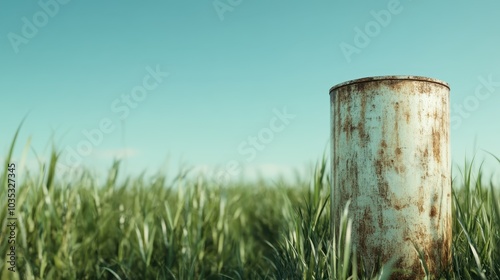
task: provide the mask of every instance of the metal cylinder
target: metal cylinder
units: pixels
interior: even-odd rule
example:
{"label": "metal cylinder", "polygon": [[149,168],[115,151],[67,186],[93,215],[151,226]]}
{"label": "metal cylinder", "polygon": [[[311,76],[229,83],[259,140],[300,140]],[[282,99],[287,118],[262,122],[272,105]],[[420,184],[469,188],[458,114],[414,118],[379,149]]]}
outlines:
{"label": "metal cylinder", "polygon": [[349,200],[349,216],[352,220],[352,242],[366,269],[371,272],[395,257],[395,272],[392,279],[422,279],[426,270],[432,275],[439,275],[451,262],[451,185],[449,105],[449,86],[445,82],[430,78],[414,76],[382,76],[354,80],[339,84],[330,89],[331,108],[332,164],[333,222],[338,224],[338,218]]}

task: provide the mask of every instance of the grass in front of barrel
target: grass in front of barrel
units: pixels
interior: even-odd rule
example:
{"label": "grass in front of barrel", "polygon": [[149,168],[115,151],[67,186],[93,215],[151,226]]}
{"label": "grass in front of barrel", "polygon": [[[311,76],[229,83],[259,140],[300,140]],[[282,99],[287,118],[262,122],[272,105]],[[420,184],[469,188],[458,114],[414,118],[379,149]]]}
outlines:
{"label": "grass in front of barrel", "polygon": [[[356,261],[356,252],[350,241],[351,222],[344,215],[334,226],[330,225],[329,180],[326,157],[316,165],[313,178],[308,181],[299,181],[293,186],[280,182],[270,184],[262,183],[233,185],[222,187],[203,179],[189,180],[184,172],[171,179],[162,173],[150,180],[143,177],[131,178],[124,183],[118,183],[119,162],[112,164],[105,185],[98,185],[91,172],[84,172],[73,179],[57,180],[55,165],[59,155],[53,153],[50,164],[40,167],[40,175],[25,174],[17,195],[18,214],[17,245],[17,273],[7,271],[6,259],[0,262],[0,279],[387,279],[392,271],[391,262],[385,263],[379,271],[364,271],[362,265]],[[474,171],[470,164],[466,164],[463,173],[465,185],[454,190],[453,215],[453,264],[442,278],[455,279],[500,279],[500,197],[497,189],[483,181],[481,170]],[[0,208],[1,236],[6,236],[6,208],[3,200]],[[0,244],[0,253],[5,259],[8,243],[2,238]],[[2,201],[5,192],[2,187]]]}

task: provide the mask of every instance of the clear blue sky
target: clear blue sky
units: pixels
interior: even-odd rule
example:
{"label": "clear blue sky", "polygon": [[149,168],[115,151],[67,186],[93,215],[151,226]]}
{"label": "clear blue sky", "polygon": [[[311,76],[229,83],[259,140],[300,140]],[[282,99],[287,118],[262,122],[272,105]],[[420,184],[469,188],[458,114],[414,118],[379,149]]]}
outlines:
{"label": "clear blue sky", "polygon": [[[109,167],[114,156],[124,157],[128,174],[157,170],[167,162],[173,171],[182,163],[211,174],[216,167],[242,165],[244,171],[234,173],[236,177],[262,170],[266,176],[303,167],[318,160],[327,146],[329,135],[329,88],[335,84],[360,77],[387,75],[422,75],[444,80],[451,85],[452,122],[452,158],[455,163],[462,163],[467,152],[471,156],[474,147],[500,155],[500,109],[500,31],[500,1],[463,2],[453,1],[260,1],[238,0],[177,1],[165,0],[137,1],[55,0],[29,1],[0,1],[0,90],[2,108],[0,112],[0,155],[5,155],[15,130],[24,116],[30,112],[21,132],[15,156],[19,159],[23,147],[30,135],[32,148],[27,158],[28,167],[35,163],[35,152],[46,161],[52,141],[62,153],[62,164],[81,163],[98,170]],[[87,152],[89,142],[84,130],[94,136],[89,153],[77,160],[70,150]],[[260,134],[267,140],[253,145],[249,137]],[[102,137],[94,133],[99,128]]]}

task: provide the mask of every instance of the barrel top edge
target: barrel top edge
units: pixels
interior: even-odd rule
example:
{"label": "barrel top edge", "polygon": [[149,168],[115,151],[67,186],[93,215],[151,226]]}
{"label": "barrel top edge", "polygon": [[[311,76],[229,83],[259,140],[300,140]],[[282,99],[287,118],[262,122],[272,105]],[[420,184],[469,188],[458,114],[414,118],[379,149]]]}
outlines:
{"label": "barrel top edge", "polygon": [[422,81],[436,83],[444,86],[450,89],[450,88],[449,84],[441,80],[422,76],[402,75],[390,75],[388,76],[379,76],[367,77],[351,80],[337,84],[330,89],[330,93],[335,90],[342,87],[353,84],[360,83],[375,81],[390,80],[405,80]]}

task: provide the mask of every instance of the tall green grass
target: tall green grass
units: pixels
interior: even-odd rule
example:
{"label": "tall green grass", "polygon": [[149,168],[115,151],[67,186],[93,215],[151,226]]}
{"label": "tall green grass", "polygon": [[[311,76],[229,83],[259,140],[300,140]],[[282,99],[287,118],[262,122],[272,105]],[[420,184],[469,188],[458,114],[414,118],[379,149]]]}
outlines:
{"label": "tall green grass", "polygon": [[[40,166],[38,174],[27,172],[18,187],[17,200],[18,227],[17,232],[17,273],[7,271],[8,264],[4,261],[0,262],[0,279],[388,279],[392,270],[390,261],[377,271],[365,271],[359,264],[350,237],[352,223],[347,217],[347,210],[332,226],[330,222],[330,197],[327,158],[322,158],[317,165],[313,176],[308,183],[300,182],[292,186],[284,182],[269,184],[231,185],[222,187],[204,178],[189,179],[184,172],[171,179],[162,173],[152,178],[131,178],[121,183],[117,180],[120,169],[120,162],[114,162],[104,184],[99,184],[94,175],[86,171],[71,179],[56,179],[58,154],[53,152],[49,164]],[[500,279],[500,195],[491,182],[485,182],[480,168],[475,171],[472,164],[465,164],[462,176],[464,185],[454,186],[453,217],[453,265],[442,277],[449,279]],[[7,243],[5,181],[6,173],[2,172],[0,220],[0,253],[6,257]],[[12,160],[12,147],[2,168]]]}

